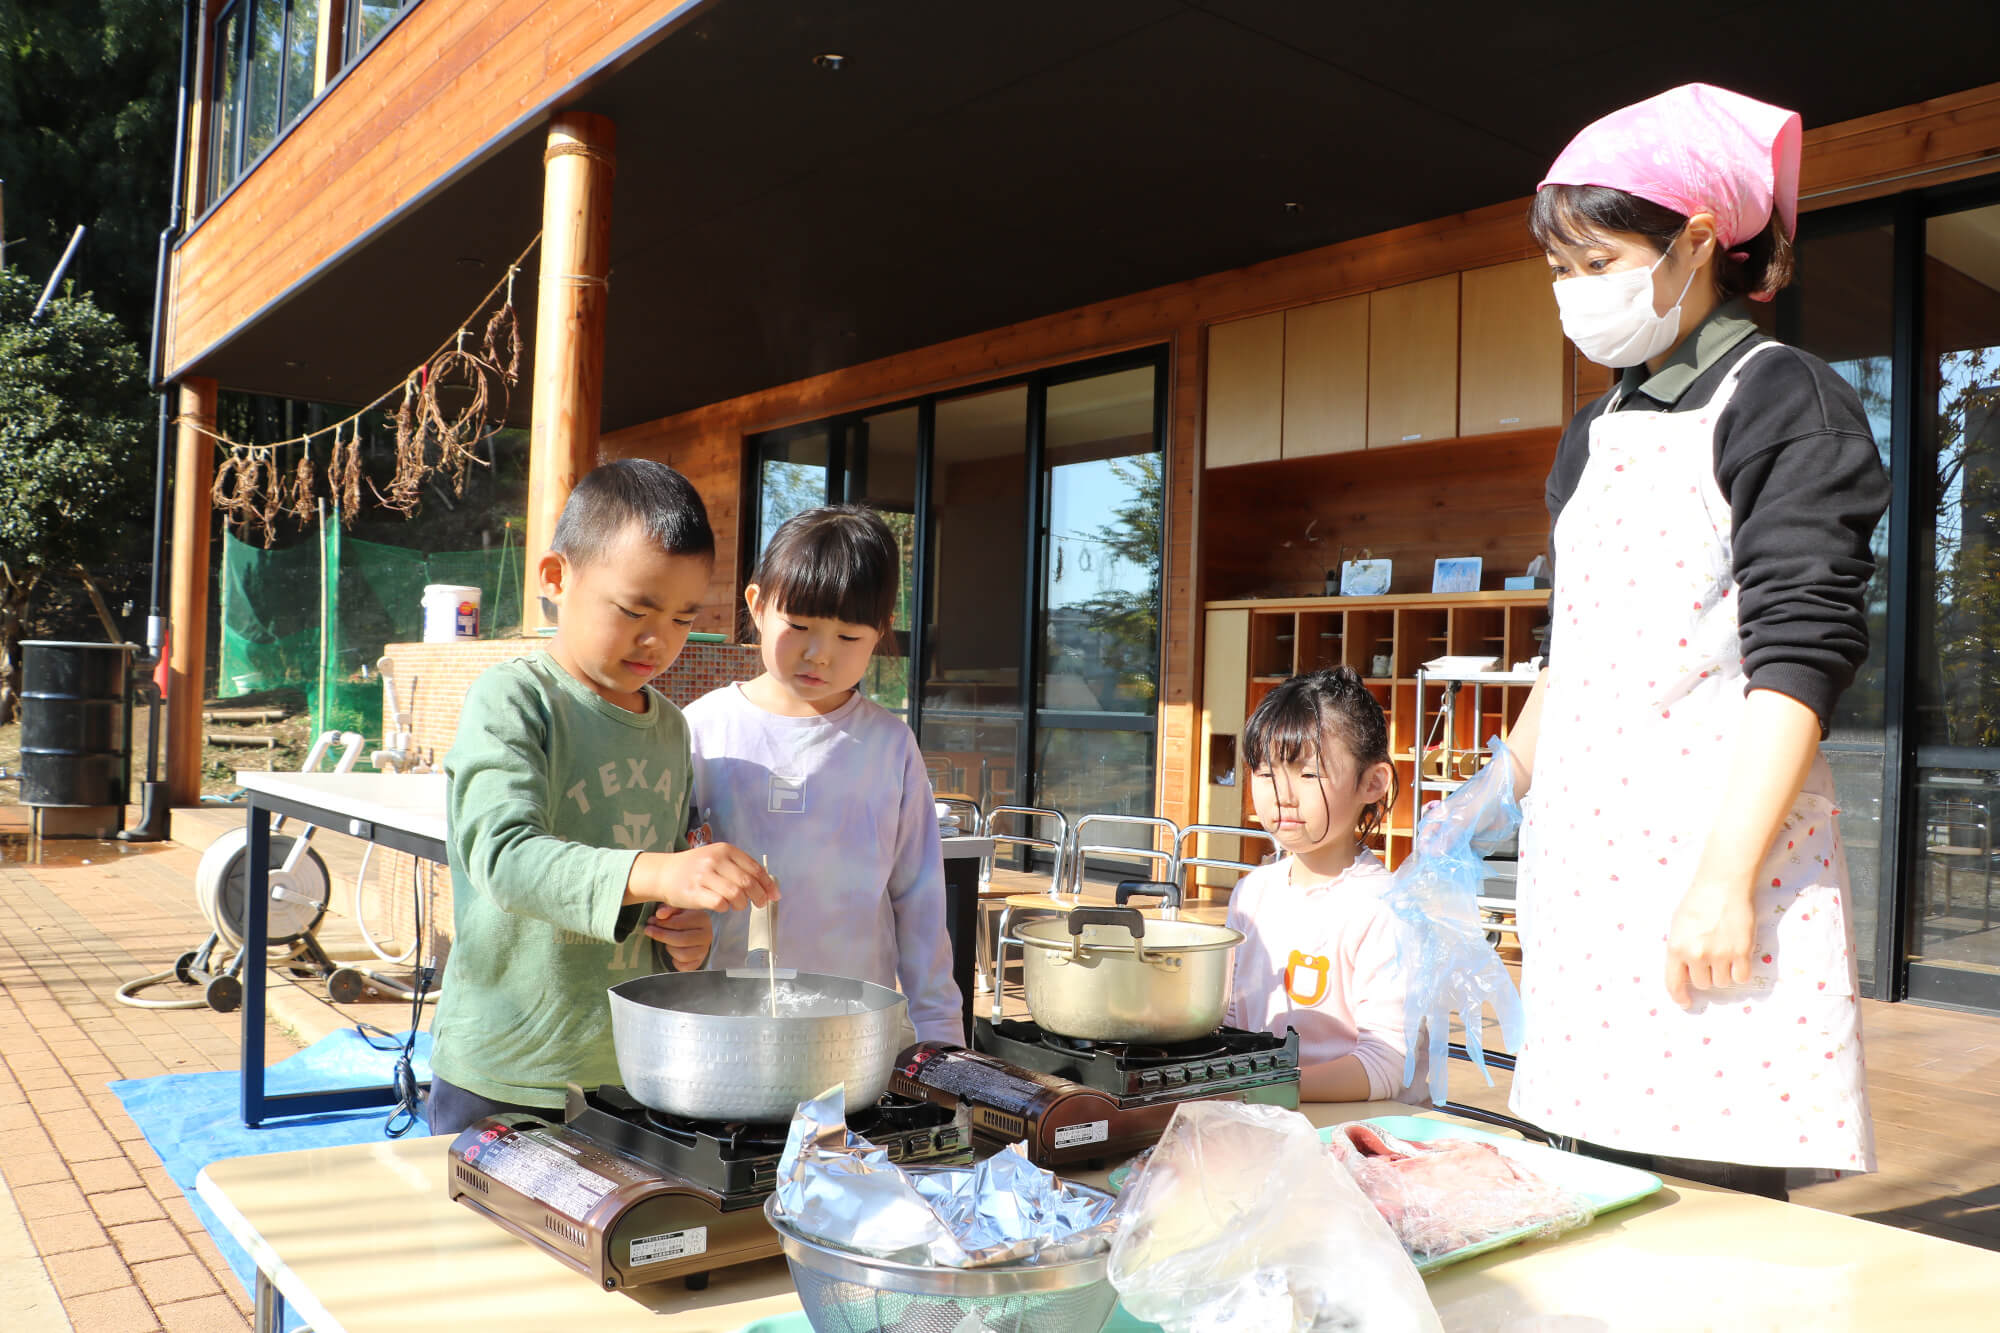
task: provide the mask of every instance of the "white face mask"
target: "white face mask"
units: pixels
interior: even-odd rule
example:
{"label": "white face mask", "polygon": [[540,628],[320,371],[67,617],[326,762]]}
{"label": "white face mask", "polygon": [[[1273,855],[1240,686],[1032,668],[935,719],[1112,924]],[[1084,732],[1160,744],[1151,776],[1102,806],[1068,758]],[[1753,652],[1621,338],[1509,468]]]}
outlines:
{"label": "white face mask", "polygon": [[1553,285],[1564,333],[1589,360],[1608,367],[1619,368],[1640,364],[1671,349],[1680,333],[1681,306],[1698,270],[1691,267],[1689,278],[1672,308],[1663,316],[1654,312],[1653,273],[1671,252],[1671,245],[1651,267],[1563,279]]}

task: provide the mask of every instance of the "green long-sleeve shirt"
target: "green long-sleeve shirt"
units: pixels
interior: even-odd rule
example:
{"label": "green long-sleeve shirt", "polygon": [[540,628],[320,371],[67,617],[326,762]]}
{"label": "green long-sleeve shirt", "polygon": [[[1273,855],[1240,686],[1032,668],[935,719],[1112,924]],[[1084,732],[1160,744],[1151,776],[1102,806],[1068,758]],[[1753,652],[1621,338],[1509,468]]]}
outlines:
{"label": "green long-sleeve shirt", "polygon": [[650,688],[644,714],[619,709],[573,678],[545,652],[495,665],[478,677],[465,697],[456,741],[447,756],[449,847],[456,930],[434,1021],[434,1071],[452,1084],[490,1099],[539,1107],[560,1107],[569,1081],[585,1086],[619,1082],[606,989],[656,970],[650,939],[639,930],[642,908],[621,903],[632,862],[641,851],[679,851],[685,824],[690,763],[688,729],[678,708]]}

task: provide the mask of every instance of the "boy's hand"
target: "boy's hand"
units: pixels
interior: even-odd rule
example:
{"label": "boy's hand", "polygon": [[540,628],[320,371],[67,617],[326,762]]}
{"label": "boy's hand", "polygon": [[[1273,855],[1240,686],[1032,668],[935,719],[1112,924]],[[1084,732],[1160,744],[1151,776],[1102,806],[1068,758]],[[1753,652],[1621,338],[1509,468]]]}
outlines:
{"label": "boy's hand", "polygon": [[723,842],[678,853],[644,853],[635,858],[626,889],[626,902],[658,902],[674,907],[701,910],[742,910],[778,899],[777,885],[765,869],[745,853]]}
{"label": "boy's hand", "polygon": [[697,970],[708,957],[713,941],[713,924],[706,912],[660,905],[642,927],[646,935],[664,945],[675,968],[681,971]]}

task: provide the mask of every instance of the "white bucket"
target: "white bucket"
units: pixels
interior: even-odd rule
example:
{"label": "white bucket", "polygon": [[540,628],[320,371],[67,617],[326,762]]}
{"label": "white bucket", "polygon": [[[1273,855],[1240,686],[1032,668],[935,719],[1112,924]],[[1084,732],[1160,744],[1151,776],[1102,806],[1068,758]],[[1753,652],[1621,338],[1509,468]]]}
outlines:
{"label": "white bucket", "polygon": [[422,600],[424,615],[424,643],[437,643],[479,638],[481,589],[475,586],[455,585],[426,585]]}

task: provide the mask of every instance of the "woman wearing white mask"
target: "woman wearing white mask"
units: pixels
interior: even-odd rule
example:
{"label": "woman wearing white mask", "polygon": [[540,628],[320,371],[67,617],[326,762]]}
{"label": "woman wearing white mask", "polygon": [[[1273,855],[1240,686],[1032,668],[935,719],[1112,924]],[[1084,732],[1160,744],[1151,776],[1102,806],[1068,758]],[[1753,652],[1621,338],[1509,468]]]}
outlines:
{"label": "woman wearing white mask", "polygon": [[1581,132],[1558,160],[1535,197],[1530,226],[1547,253],[1565,331],[1583,354],[1620,372],[1612,389],[1568,424],[1548,484],[1555,563],[1549,665],[1510,741],[1520,783],[1533,782],[1522,834],[1521,918],[1527,1027],[1510,1101],[1515,1112],[1600,1154],[1783,1198],[1787,1168],[1873,1169],[1845,871],[1829,770],[1818,749],[1836,700],[1868,652],[1863,596],[1873,568],[1869,540],[1889,493],[1859,398],[1823,361],[1758,334],[1742,300],[1767,300],[1791,278],[1800,139],[1799,116],[1708,85],[1688,85],[1612,114]]}

